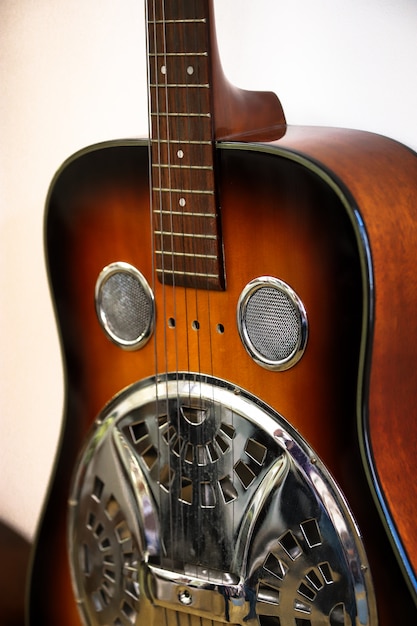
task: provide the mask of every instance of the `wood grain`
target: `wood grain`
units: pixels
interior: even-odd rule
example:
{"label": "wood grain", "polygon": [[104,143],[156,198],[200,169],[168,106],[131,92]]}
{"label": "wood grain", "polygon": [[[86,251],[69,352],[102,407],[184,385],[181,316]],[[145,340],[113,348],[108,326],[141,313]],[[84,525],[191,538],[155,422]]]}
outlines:
{"label": "wood grain", "polygon": [[369,242],[373,276],[373,331],[372,344],[369,348],[369,389],[364,390],[361,407],[368,466],[382,490],[381,497],[388,510],[410,563],[415,586],[417,570],[417,537],[415,530],[417,495],[417,464],[415,450],[417,439],[416,401],[417,381],[417,326],[415,319],[417,296],[417,275],[415,270],[417,246],[417,154],[395,141],[367,133],[334,129],[290,128],[283,144],[308,154],[340,177],[351,191],[365,225]]}
{"label": "wood grain", "polygon": [[[223,293],[161,285],[152,274],[152,239],[147,172],[148,150],[137,142],[87,151],[68,164],[54,184],[49,200],[46,232],[50,277],[62,340],[67,386],[64,429],[56,469],[38,540],[32,576],[30,609],[33,623],[75,625],[80,624],[71,590],[66,549],[66,513],[70,479],[80,449],[96,416],[113,395],[136,380],[162,372],[183,370],[201,372],[231,381],[258,396],[278,410],[297,429],[323,459],[343,489],[362,530],[375,579],[381,624],[389,625],[398,614],[411,624],[416,614],[397,569],[362,470],[356,426],[356,405],[363,381],[360,376],[360,351],[364,341],[363,326],[365,294],[369,292],[356,230],[352,220],[355,208],[342,205],[339,191],[321,176],[313,159],[309,167],[295,159],[288,146],[271,145],[268,150],[257,145],[219,149],[220,196],[227,288]],[[245,351],[236,328],[236,305],[242,289],[254,276],[273,275],[287,282],[298,294],[307,309],[310,331],[306,352],[297,366],[285,372],[270,372],[255,364]],[[131,263],[139,269],[154,288],[156,305],[156,327],[153,339],[138,352],[125,352],[110,342],[102,331],[94,310],[94,286],[102,267],[119,260]],[[378,376],[371,375],[370,412],[378,401],[373,398]],[[351,152],[361,152],[362,134],[352,141]],[[168,326],[169,317],[176,317],[175,330]],[[191,325],[197,319],[201,328],[196,332]],[[325,144],[332,145],[331,137],[324,133]],[[357,180],[354,197],[358,199],[360,186]],[[340,154],[340,144],[334,148],[334,154]],[[300,150],[294,135],[294,150]],[[216,332],[220,323],[225,332]]]}

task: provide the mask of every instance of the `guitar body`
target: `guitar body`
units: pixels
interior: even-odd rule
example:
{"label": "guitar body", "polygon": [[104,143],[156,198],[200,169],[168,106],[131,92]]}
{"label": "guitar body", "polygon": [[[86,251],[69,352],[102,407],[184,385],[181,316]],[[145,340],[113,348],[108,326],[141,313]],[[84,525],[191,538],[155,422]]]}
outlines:
{"label": "guitar body", "polygon": [[[61,338],[66,381],[65,417],[56,465],[40,527],[33,561],[28,613],[30,624],[77,626],[82,623],[71,586],[67,539],[68,504],[75,466],[95,420],[111,398],[138,381],[167,372],[194,372],[227,381],[271,406],[305,439],[339,484],[359,524],[372,573],[380,624],[415,623],[417,613],[388,539],[389,533],[377,512],[377,502],[394,513],[403,504],[413,510],[389,519],[395,546],[406,545],[409,569],[417,549],[410,528],[417,496],[415,485],[400,486],[406,461],[408,477],[414,464],[411,421],[403,431],[399,422],[410,413],[417,367],[412,367],[409,347],[417,342],[416,330],[404,327],[411,316],[417,288],[411,269],[417,234],[412,221],[412,197],[417,198],[417,159],[410,151],[390,141],[364,133],[290,128],[280,141],[268,144],[219,144],[216,149],[226,289],[214,291],[164,285],[154,278],[151,219],[149,206],[148,147],[144,142],[111,143],[85,150],[67,162],[53,182],[47,204],[46,235],[49,274]],[[250,280],[265,276],[275,277],[289,285],[298,294],[307,312],[309,333],[304,354],[295,366],[280,372],[261,367],[249,355],[240,338],[236,320],[239,297]],[[156,323],[152,338],[139,350],[127,351],[110,342],[96,316],[95,286],[102,269],[115,262],[129,263],[140,271],[154,291]],[[369,488],[361,458],[361,447],[374,483],[376,494]],[[391,246],[399,248],[391,263]],[[194,616],[189,623],[206,623]],[[281,626],[294,623],[281,617]],[[387,214],[395,206],[395,217]]]}

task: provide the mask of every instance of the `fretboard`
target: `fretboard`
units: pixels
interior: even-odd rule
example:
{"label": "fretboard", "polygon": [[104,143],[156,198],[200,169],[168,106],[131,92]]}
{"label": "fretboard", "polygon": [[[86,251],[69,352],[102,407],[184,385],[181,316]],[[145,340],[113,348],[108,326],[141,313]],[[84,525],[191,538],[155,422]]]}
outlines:
{"label": "fretboard", "polygon": [[211,289],[223,289],[223,270],[217,197],[216,195],[210,63],[210,31],[208,0],[148,0],[148,14],[149,96],[150,106],[152,203],[156,268],[159,279],[165,284]]}

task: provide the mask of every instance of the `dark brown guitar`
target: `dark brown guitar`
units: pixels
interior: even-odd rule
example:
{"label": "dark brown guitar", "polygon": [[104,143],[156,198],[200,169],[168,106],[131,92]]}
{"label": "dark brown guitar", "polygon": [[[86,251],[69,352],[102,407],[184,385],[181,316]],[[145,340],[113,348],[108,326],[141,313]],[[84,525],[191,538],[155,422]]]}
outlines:
{"label": "dark brown guitar", "polygon": [[28,600],[28,623],[32,626],[128,625],[211,626],[225,623],[267,626],[368,626],[416,623],[417,538],[414,530],[417,496],[415,455],[417,367],[417,276],[415,265],[417,238],[417,157],[411,150],[389,139],[358,131],[287,127],[281,106],[274,94],[244,92],[229,85],[221,71],[215,39],[212,1],[206,0],[150,0],[147,5],[150,140],[111,142],[85,149],[68,160],[53,180],[47,203],[46,244],[50,281],[60,333],[66,380],[66,399],[61,441],[34,552]]}

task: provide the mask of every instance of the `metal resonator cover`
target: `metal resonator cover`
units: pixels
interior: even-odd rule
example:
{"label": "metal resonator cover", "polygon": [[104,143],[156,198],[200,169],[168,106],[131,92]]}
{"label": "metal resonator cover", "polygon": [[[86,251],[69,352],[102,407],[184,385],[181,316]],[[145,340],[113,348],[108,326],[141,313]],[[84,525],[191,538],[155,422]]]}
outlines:
{"label": "metal resonator cover", "polygon": [[102,413],[81,456],[74,480],[69,509],[69,552],[74,589],[84,624],[113,626],[186,624],[192,626],[226,623],[266,626],[347,626],[376,624],[376,611],[371,579],[360,536],[343,498],[329,474],[302,439],[280,415],[244,391],[220,380],[188,373],[141,381],[117,396]]}

